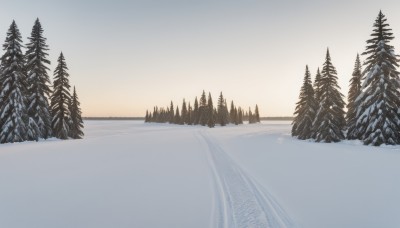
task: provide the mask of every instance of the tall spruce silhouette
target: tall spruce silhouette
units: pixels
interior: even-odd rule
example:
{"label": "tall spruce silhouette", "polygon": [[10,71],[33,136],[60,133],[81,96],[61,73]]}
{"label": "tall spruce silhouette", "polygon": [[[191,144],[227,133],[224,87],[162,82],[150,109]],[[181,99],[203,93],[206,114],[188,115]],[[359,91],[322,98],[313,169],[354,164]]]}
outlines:
{"label": "tall spruce silhouette", "polygon": [[212,98],[210,93],[209,92],[208,98],[207,111],[206,110],[207,114],[207,126],[211,128],[213,128],[215,126],[215,122],[214,111]]}
{"label": "tall spruce silhouette", "polygon": [[199,123],[203,126],[207,125],[209,114],[209,112],[207,104],[207,100],[206,95],[204,89],[203,92],[200,98],[199,111]]}
{"label": "tall spruce silhouette", "polygon": [[26,95],[27,92],[26,77],[24,66],[24,56],[21,50],[22,46],[21,34],[14,20],[8,30],[5,42],[3,46],[4,53],[1,59],[0,90],[0,139],[0,143],[6,143],[21,142],[27,140],[30,133],[31,138],[35,137],[35,131],[34,126],[30,127],[33,123],[29,121],[26,104],[27,104]]}
{"label": "tall spruce silhouette", "polygon": [[360,139],[360,135],[357,128],[356,129],[357,115],[357,108],[359,105],[356,101],[357,98],[361,93],[362,68],[360,60],[358,53],[357,55],[354,68],[351,79],[350,80],[350,86],[348,96],[347,112],[346,116],[347,130],[347,139]]}
{"label": "tall spruce silhouette", "polygon": [[305,74],[302,86],[300,90],[299,100],[296,105],[295,113],[295,117],[292,126],[292,135],[298,138],[303,140],[312,138],[313,134],[313,122],[316,115],[317,103],[316,103],[314,91],[311,80],[311,75],[307,65],[306,67]]}
{"label": "tall spruce silhouette", "polygon": [[367,56],[364,64],[362,92],[356,100],[360,104],[357,110],[357,118],[356,127],[360,132],[361,138],[366,145],[370,144],[376,146],[383,144],[400,144],[400,120],[398,110],[400,106],[400,94],[399,73],[397,70],[399,60],[394,51],[394,47],[388,43],[395,38],[394,37],[384,14],[380,11],[373,26],[372,38],[368,40],[366,50],[363,55]]}
{"label": "tall spruce silhouette", "polygon": [[69,122],[71,117],[69,110],[70,96],[70,92],[69,75],[67,71],[68,70],[63,53],[61,53],[58,59],[58,64],[54,72],[54,78],[53,93],[51,97],[51,103],[52,125],[52,131],[54,136],[60,139],[68,139],[69,133]]}
{"label": "tall spruce silhouette", "polygon": [[225,126],[227,123],[227,118],[226,120],[227,115],[226,111],[225,102],[222,92],[221,91],[218,101],[218,107],[217,114],[218,112],[217,123],[221,125],[221,126]]}
{"label": "tall spruce silhouette", "polygon": [[319,67],[317,70],[317,71],[313,86],[315,97],[316,103],[319,104],[321,100],[321,76],[322,78]]}
{"label": "tall spruce silhouette", "polygon": [[48,66],[51,62],[47,59],[49,47],[46,43],[46,38],[43,37],[43,29],[38,18],[34,24],[31,34],[29,38],[29,42],[26,46],[27,50],[25,54],[26,60],[26,64],[28,91],[28,105],[27,105],[29,117],[33,119],[39,130],[38,137],[46,139],[51,136],[51,117],[48,99],[51,93],[49,76],[47,72],[49,70]]}
{"label": "tall spruce silhouette", "polygon": [[70,105],[69,109],[71,117],[70,120],[69,132],[69,136],[74,139],[80,139],[84,136],[83,129],[83,121],[81,115],[80,103],[78,97],[76,90],[74,85],[73,92],[73,94],[71,98]]}
{"label": "tall spruce silhouette", "polygon": [[338,86],[337,79],[338,79],[336,70],[331,61],[331,59],[328,48],[326,55],[326,57],[321,74],[321,95],[319,104],[319,108],[316,115],[313,125],[314,126],[313,130],[316,134],[315,133],[315,138],[317,142],[324,142],[328,143],[333,142],[337,142],[345,138],[343,132],[346,122],[344,116],[345,113],[343,109],[345,104],[343,100],[343,96],[340,92],[340,87]]}

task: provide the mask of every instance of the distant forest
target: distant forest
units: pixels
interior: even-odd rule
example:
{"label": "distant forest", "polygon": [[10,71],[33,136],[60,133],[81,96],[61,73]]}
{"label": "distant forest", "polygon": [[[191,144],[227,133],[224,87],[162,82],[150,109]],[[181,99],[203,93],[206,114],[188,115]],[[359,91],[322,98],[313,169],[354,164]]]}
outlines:
{"label": "distant forest", "polygon": [[149,123],[153,122],[158,123],[166,123],[184,125],[196,125],[207,126],[211,128],[217,124],[221,126],[225,126],[229,124],[239,125],[246,121],[247,121],[251,124],[260,122],[260,117],[258,107],[258,105],[255,106],[254,113],[252,111],[250,107],[248,111],[244,111],[240,106],[237,108],[231,100],[230,110],[228,110],[228,104],[221,91],[216,107],[214,105],[211,93],[208,93],[208,99],[205,92],[204,89],[199,99],[195,98],[193,106],[184,99],[180,110],[178,105],[175,107],[172,101],[171,101],[170,105],[165,108],[154,107],[152,112],[146,111],[145,122]]}

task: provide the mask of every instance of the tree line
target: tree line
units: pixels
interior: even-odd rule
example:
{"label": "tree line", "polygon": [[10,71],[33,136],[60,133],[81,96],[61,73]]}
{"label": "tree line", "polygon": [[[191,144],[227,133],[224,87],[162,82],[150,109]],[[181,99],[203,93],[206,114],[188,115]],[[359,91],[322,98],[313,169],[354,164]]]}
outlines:
{"label": "tree line", "polygon": [[260,118],[258,106],[255,107],[254,114],[249,107],[249,112],[245,111],[240,107],[235,106],[232,100],[229,111],[226,99],[225,99],[221,91],[216,107],[214,106],[211,94],[209,92],[208,99],[204,90],[199,100],[195,97],[193,108],[190,103],[186,103],[184,98],[182,104],[180,111],[178,106],[175,107],[173,102],[171,101],[169,107],[164,108],[160,108],[156,106],[153,108],[153,112],[146,111],[145,120],[146,123],[166,123],[184,125],[198,125],[207,126],[211,128],[217,124],[221,126],[225,126],[229,124],[234,124],[236,125],[243,124],[243,121],[247,121],[251,124],[260,122]]}
{"label": "tree line", "polygon": [[378,146],[382,144],[387,144],[391,145],[400,144],[400,81],[398,67],[399,58],[394,51],[394,47],[389,43],[395,38],[384,14],[380,11],[374,23],[371,38],[367,40],[366,50],[361,55],[366,57],[363,65],[358,54],[357,55],[349,89],[347,106],[347,114],[344,110],[345,103],[337,82],[337,72],[332,63],[328,48],[322,71],[317,70],[314,83],[312,85],[310,72],[307,65],[299,97],[299,101],[296,103],[295,118],[292,124],[292,136],[302,140],[313,139],[317,142],[337,142],[344,139],[355,140],[362,140],[364,144]]}
{"label": "tree line", "polygon": [[[48,59],[48,54],[49,48],[43,35],[44,31],[38,18],[34,24],[31,34],[26,45],[22,45],[22,37],[15,21],[13,21],[8,30],[3,48],[4,53],[0,59],[0,143],[10,143],[26,141],[37,141],[41,138],[46,139],[53,137],[61,139],[67,139],[69,138],[78,139],[83,137],[83,122],[81,116],[80,104],[75,86],[71,96],[68,70],[63,53],[60,54],[57,66],[54,72],[54,79],[52,87],[48,73],[50,62]],[[23,52],[24,47],[26,49],[24,54]]]}

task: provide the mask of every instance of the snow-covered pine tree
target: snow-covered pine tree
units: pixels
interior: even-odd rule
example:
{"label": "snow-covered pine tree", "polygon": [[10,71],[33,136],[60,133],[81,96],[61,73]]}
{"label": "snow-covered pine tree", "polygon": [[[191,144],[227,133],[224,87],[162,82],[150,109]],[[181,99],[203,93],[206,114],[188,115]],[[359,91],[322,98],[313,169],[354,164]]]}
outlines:
{"label": "snow-covered pine tree", "polygon": [[328,48],[326,55],[326,59],[323,67],[321,79],[321,96],[319,106],[315,119],[313,123],[313,131],[316,133],[315,136],[317,142],[324,142],[328,143],[333,142],[337,142],[345,138],[343,132],[345,127],[346,123],[344,116],[345,113],[343,109],[345,104],[343,100],[343,95],[339,92],[340,87],[338,86],[337,79],[337,73],[335,68],[332,64]]}
{"label": "snow-covered pine tree", "polygon": [[256,123],[260,123],[260,117],[259,112],[258,105],[256,105],[255,110],[255,114],[254,115],[255,121]]}
{"label": "snow-covered pine tree", "polygon": [[213,128],[215,126],[214,111],[212,98],[210,92],[209,94],[208,99],[207,110],[206,108],[207,116],[207,126],[211,128]]}
{"label": "snow-covered pine tree", "polygon": [[25,71],[24,66],[24,56],[21,50],[22,46],[21,34],[14,20],[9,28],[3,49],[5,52],[1,58],[1,67],[2,71],[0,75],[1,88],[0,95],[0,143],[6,143],[21,142],[28,139],[28,134],[33,134],[35,129],[31,127],[33,123],[29,121],[26,104],[27,104],[26,96],[27,88]]}
{"label": "snow-covered pine tree", "polygon": [[370,145],[378,146],[382,144],[400,144],[400,120],[398,111],[400,106],[400,94],[399,73],[397,70],[399,60],[394,51],[394,47],[388,43],[395,38],[394,37],[384,14],[380,11],[375,23],[371,39],[367,40],[367,44],[366,51],[362,54],[367,56],[364,65],[362,91],[356,101],[360,103],[357,112],[357,119],[356,128],[362,134],[360,138],[362,139],[365,145]]}
{"label": "snow-covered pine tree", "polygon": [[322,78],[320,71],[320,70],[318,67],[317,71],[313,86],[315,96],[315,100],[317,104],[319,104],[321,100],[321,76]]}
{"label": "snow-covered pine tree", "polygon": [[314,91],[311,80],[311,75],[307,65],[306,67],[305,74],[302,86],[300,90],[299,100],[296,105],[295,114],[294,112],[295,117],[292,126],[292,135],[302,140],[308,139],[312,138],[313,132],[313,122],[316,114],[317,104],[315,100],[315,96]]}
{"label": "snow-covered pine tree", "polygon": [[362,68],[360,60],[358,53],[357,55],[354,68],[352,75],[352,77],[350,80],[350,86],[348,96],[347,112],[346,117],[347,139],[359,139],[360,135],[356,127],[357,115],[356,117],[357,111],[357,107],[360,105],[356,103],[356,98],[360,95],[361,91]]}
{"label": "snow-covered pine tree", "polygon": [[52,124],[52,128],[53,136],[60,139],[68,139],[70,129],[69,128],[70,113],[68,108],[70,100],[71,99],[69,89],[70,91],[69,78],[68,80],[69,75],[67,71],[68,70],[63,53],[61,53],[58,59],[58,64],[54,72],[54,79],[53,92],[51,96],[51,104]]}
{"label": "snow-covered pine tree", "polygon": [[[80,104],[76,91],[75,87],[74,85],[73,94],[70,101],[70,109],[69,107],[70,116],[69,137],[73,138],[74,139],[81,139],[84,135],[83,131],[82,130],[84,126],[83,125],[83,121],[81,115]],[[148,113],[146,113],[147,117]]]}
{"label": "snow-covered pine tree", "polygon": [[218,108],[217,112],[218,114],[217,123],[221,125],[221,126],[225,126],[227,124],[226,119],[226,114],[225,101],[222,93],[221,91],[218,101]]}
{"label": "snow-covered pine tree", "polygon": [[43,31],[39,19],[37,19],[32,29],[31,36],[28,38],[30,42],[26,45],[27,49],[25,54],[26,60],[26,66],[28,86],[28,114],[39,130],[39,137],[46,139],[51,136],[51,118],[48,98],[50,95],[50,80],[47,71],[50,69],[46,66],[50,64],[50,62],[47,58],[48,45],[46,43],[46,38],[43,37]]}

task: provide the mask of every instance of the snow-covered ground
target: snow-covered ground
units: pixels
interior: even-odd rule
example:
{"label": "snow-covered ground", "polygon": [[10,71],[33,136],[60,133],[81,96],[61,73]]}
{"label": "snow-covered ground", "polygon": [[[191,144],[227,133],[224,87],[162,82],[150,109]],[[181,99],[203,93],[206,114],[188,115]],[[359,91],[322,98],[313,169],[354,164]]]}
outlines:
{"label": "snow-covered ground", "polygon": [[169,125],[165,124],[146,124],[136,121],[85,121],[85,139],[65,141],[50,140],[37,143],[28,142],[15,144],[0,145],[0,227],[14,228],[90,227],[239,227],[325,227],[400,227],[400,146],[368,147],[354,141],[335,144],[322,144],[291,139],[289,122],[264,122],[263,124],[210,128]]}

